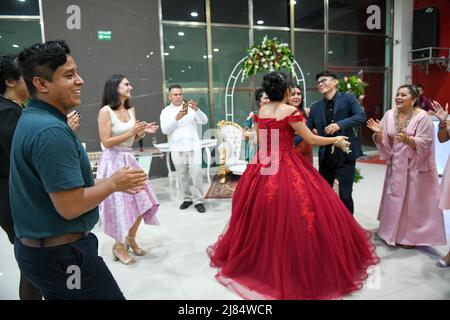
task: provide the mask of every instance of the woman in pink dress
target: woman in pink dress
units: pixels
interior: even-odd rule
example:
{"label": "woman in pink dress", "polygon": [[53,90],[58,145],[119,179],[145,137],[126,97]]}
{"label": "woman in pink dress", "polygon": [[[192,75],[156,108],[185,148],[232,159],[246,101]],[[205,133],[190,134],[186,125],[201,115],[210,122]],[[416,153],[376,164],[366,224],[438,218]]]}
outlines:
{"label": "woman in pink dress", "polygon": [[219,269],[215,279],[247,299],[336,299],[361,288],[367,276],[367,268],[379,261],[370,238],[371,234],[359,225],[331,187],[304,157],[300,157],[293,149],[294,132],[298,132],[309,144],[327,145],[343,141],[343,137],[322,137],[312,134],[304,122],[301,114],[295,107],[287,105],[290,91],[290,80],[285,73],[273,72],[264,76],[263,87],[272,102],[261,107],[259,115],[254,117],[260,147],[254,161],[249,163],[233,195],[231,217],[227,228],[219,237],[217,242],[208,248],[212,266]]}
{"label": "woman in pink dress", "polygon": [[[440,143],[444,143],[450,140],[450,121],[447,120],[449,112],[448,103],[443,109],[437,101],[432,102],[433,114],[440,120],[439,127],[438,135],[438,139]],[[441,191],[439,207],[444,210],[450,210],[450,157],[447,162],[441,182]],[[439,267],[450,267],[450,250],[446,256],[438,260],[436,264]]]}
{"label": "woman in pink dress", "polygon": [[[136,120],[134,108],[129,103],[132,87],[128,79],[121,75],[112,75],[105,84],[102,102],[103,106],[99,112],[98,123],[100,139],[104,150],[99,161],[96,179],[107,178],[120,169],[124,167],[140,168],[138,163],[132,152],[132,146],[135,140],[142,139],[146,132],[155,133],[158,127],[154,124]],[[158,221],[155,216],[159,208],[159,204],[154,193],[148,183],[145,189],[135,193],[116,192],[112,194],[100,204],[99,208],[103,231],[116,240],[112,251],[115,260],[119,260],[125,264],[133,264],[137,262],[127,254],[130,246],[136,256],[142,256],[146,253],[136,244],[135,237],[142,218],[146,224],[158,225]]]}
{"label": "woman in pink dress", "polygon": [[413,248],[417,246],[433,246],[446,244],[445,230],[442,211],[439,207],[439,188],[438,175],[435,163],[434,132],[433,125],[426,112],[416,106],[419,95],[416,88],[411,85],[403,85],[398,88],[395,102],[396,106],[385,113],[381,121],[369,119],[366,126],[374,132],[373,138],[382,160],[386,161],[387,167],[382,197],[378,215],[379,224],[378,235],[388,244],[393,246],[400,245],[405,248]]}

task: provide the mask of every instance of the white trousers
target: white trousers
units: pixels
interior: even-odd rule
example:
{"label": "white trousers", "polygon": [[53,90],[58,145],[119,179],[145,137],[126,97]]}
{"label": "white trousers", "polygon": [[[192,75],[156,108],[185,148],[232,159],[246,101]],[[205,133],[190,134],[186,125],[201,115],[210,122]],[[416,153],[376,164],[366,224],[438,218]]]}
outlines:
{"label": "white trousers", "polygon": [[202,164],[202,153],[200,148],[196,150],[188,151],[172,151],[171,155],[176,171],[176,172],[180,179],[181,187],[184,193],[184,201],[193,201],[194,204],[203,203],[203,187]]}

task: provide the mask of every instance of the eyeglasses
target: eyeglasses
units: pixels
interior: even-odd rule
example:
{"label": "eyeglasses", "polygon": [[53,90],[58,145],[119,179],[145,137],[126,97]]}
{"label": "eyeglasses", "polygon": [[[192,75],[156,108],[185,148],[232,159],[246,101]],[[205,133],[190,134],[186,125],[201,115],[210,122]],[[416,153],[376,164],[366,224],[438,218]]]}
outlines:
{"label": "eyeglasses", "polygon": [[321,78],[323,79],[319,79],[317,82],[317,85],[319,85],[328,81],[330,78]]}

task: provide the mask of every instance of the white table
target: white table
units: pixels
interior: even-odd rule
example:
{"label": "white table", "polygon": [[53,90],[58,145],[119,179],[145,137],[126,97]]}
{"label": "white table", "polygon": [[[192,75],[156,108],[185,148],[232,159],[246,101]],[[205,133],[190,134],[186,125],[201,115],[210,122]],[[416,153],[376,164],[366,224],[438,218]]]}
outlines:
{"label": "white table", "polygon": [[[216,147],[217,143],[217,139],[204,139],[200,141],[201,143],[201,147],[202,149],[206,149],[207,165],[207,178],[209,183],[211,182],[210,173],[211,157],[211,153],[212,149]],[[168,143],[161,143],[159,144],[155,144],[154,146],[160,150],[162,152],[166,153],[166,165],[168,170],[169,182],[171,185],[173,178],[173,173],[171,169],[170,162],[170,153],[171,151]],[[179,188],[179,184],[178,175],[175,180],[176,184],[176,188]]]}
{"label": "white table", "polygon": [[163,155],[164,156],[162,152],[156,148],[144,148],[144,151],[141,152],[139,149],[133,149],[133,152],[140,166],[143,170],[148,172],[149,175],[150,173],[152,161],[153,157],[158,157],[163,158]]}
{"label": "white table", "polygon": [[235,175],[242,175],[246,169],[247,165],[243,164],[245,165],[238,165],[229,167],[229,170]]}
{"label": "white table", "polygon": [[437,170],[439,175],[442,175],[450,155],[450,140],[445,143],[441,143],[439,142],[437,137],[437,133],[439,129],[438,127],[439,121],[433,119],[433,122],[435,130],[435,157]]}

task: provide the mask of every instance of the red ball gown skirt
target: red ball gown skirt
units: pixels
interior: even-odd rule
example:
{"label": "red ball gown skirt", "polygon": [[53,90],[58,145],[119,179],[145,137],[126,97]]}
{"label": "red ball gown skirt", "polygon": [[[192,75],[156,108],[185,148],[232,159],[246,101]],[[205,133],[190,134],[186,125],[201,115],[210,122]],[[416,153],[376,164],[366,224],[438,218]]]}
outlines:
{"label": "red ball gown skirt", "polygon": [[305,139],[304,141],[303,139],[298,146],[294,148],[294,150],[297,154],[301,154],[312,166],[313,164],[313,145],[306,143]]}
{"label": "red ball gown skirt", "polygon": [[[211,261],[211,266],[219,269],[216,277],[219,282],[233,290],[245,299],[336,299],[361,288],[368,275],[367,268],[380,262],[371,241],[371,233],[360,226],[333,190],[308,161],[296,154],[292,149],[292,136],[286,138],[288,146],[281,151],[273,162],[268,165],[261,162],[250,164],[242,176],[234,193],[232,204],[232,214],[228,225],[215,244],[211,245],[207,251]],[[269,165],[275,165],[279,169],[273,174],[266,174]]]}

